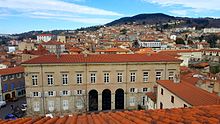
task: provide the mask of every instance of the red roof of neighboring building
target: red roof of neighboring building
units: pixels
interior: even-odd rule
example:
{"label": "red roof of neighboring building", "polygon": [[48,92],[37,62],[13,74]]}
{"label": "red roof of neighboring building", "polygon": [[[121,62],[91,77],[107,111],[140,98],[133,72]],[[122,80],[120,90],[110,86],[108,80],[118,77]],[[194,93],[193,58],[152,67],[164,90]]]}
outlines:
{"label": "red roof of neighboring building", "polygon": [[181,62],[180,60],[173,57],[159,54],[146,55],[144,54],[101,54],[87,55],[85,58],[85,55],[78,55],[80,54],[75,55],[71,55],[67,54],[68,55],[60,55],[60,57],[58,59],[56,55],[46,55],[35,58],[34,58],[23,63],[24,64],[37,64],[56,63],[112,63],[129,62]]}
{"label": "red roof of neighboring building", "polygon": [[43,42],[42,45],[63,45],[64,43],[52,40],[51,40],[47,42]]}
{"label": "red roof of neighboring building", "polygon": [[42,55],[49,54],[49,52],[50,51],[46,50],[41,44],[39,45],[37,50],[29,50],[29,52],[26,48],[23,52],[23,54],[27,54],[36,55]]}
{"label": "red roof of neighboring building", "polygon": [[19,66],[18,67],[8,68],[4,69],[0,69],[0,75],[6,75],[19,73],[23,73],[24,72],[24,68]]}
{"label": "red roof of neighboring building", "polygon": [[69,52],[82,52],[83,50],[79,48],[75,47],[71,47],[69,50]]}
{"label": "red roof of neighboring building", "polygon": [[156,102],[156,99],[157,97],[155,92],[147,92],[146,95],[154,102]]}
{"label": "red roof of neighboring building", "polygon": [[220,97],[216,95],[211,94],[208,92],[199,88],[184,81],[182,81],[179,83],[174,83],[173,81],[169,80],[159,80],[156,82],[177,96],[182,99],[189,104],[194,106],[205,105],[211,105],[220,104]]}
{"label": "red roof of neighboring building", "polygon": [[38,117],[34,116],[31,118],[19,118],[15,120],[1,120],[0,118],[0,123],[3,124],[33,124],[31,123],[38,124],[219,124],[220,122],[220,105],[214,105],[212,106],[203,106],[188,108],[178,108],[168,109],[146,110],[142,110],[138,111],[136,110],[132,111],[100,112],[96,114],[95,113],[78,115],[67,115],[63,117]]}
{"label": "red roof of neighboring building", "polygon": [[108,49],[103,49],[105,50],[99,49],[95,51],[97,52],[129,52],[129,50],[121,48],[110,48]]}

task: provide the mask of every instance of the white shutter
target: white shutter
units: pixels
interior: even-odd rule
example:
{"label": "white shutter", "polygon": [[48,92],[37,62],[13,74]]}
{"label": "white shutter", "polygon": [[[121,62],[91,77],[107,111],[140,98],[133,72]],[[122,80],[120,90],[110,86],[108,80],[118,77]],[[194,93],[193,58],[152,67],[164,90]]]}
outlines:
{"label": "white shutter", "polygon": [[30,97],[33,97],[33,92],[30,92]]}
{"label": "white shutter", "polygon": [[71,91],[68,91],[68,96],[72,95],[71,94]]}
{"label": "white shutter", "polygon": [[48,92],[46,91],[44,94],[45,98],[46,97],[48,96]]}
{"label": "white shutter", "polygon": [[135,87],[135,93],[139,92],[138,91],[137,87],[136,89]]}
{"label": "white shutter", "polygon": [[53,96],[56,96],[56,91],[53,91]]}
{"label": "white shutter", "polygon": [[38,92],[38,97],[41,97],[41,92]]}
{"label": "white shutter", "polygon": [[63,96],[63,91],[60,91],[60,96]]}
{"label": "white shutter", "polygon": [[74,95],[77,95],[77,90],[74,90]]}
{"label": "white shutter", "polygon": [[86,94],[85,93],[85,90],[82,90],[82,95]]}

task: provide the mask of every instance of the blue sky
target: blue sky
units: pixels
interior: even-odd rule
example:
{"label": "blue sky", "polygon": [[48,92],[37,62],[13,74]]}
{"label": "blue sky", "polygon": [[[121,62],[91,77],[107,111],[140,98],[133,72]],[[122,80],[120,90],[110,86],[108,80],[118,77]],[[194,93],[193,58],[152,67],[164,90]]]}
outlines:
{"label": "blue sky", "polygon": [[163,13],[175,16],[200,17],[209,17],[220,18],[220,0],[0,0],[0,33],[19,33],[34,30],[43,30],[45,31],[57,29],[75,29],[80,27],[84,27],[96,25],[103,24],[107,23],[119,18],[127,16],[131,16],[142,13]]}

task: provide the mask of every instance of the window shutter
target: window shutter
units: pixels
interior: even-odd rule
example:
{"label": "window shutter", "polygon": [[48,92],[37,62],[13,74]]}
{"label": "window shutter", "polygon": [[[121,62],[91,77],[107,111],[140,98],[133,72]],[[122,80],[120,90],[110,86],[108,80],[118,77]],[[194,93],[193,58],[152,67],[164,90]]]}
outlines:
{"label": "window shutter", "polygon": [[63,96],[63,91],[60,91],[60,96]]}
{"label": "window shutter", "polygon": [[38,97],[41,97],[41,92],[38,92]]}
{"label": "window shutter", "polygon": [[45,97],[49,96],[48,95],[48,92],[47,91],[44,93]]}
{"label": "window shutter", "polygon": [[72,95],[71,94],[71,91],[68,91],[68,96]]}
{"label": "window shutter", "polygon": [[33,97],[33,92],[30,92],[30,97]]}
{"label": "window shutter", "polygon": [[53,96],[56,96],[56,91],[53,91]]}
{"label": "window shutter", "polygon": [[138,91],[137,87],[136,89],[135,87],[135,93],[139,92]]}
{"label": "window shutter", "polygon": [[82,95],[86,94],[85,93],[85,90],[82,90]]}

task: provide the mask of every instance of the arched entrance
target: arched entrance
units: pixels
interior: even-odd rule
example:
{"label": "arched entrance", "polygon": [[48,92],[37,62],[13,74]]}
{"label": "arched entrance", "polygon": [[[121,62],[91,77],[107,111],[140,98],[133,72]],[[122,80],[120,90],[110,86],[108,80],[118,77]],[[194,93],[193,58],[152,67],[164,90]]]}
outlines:
{"label": "arched entrance", "polygon": [[98,92],[95,90],[91,90],[89,93],[89,111],[97,111],[98,109]]}
{"label": "arched entrance", "polygon": [[12,93],[12,98],[16,97],[15,92],[14,90]]}
{"label": "arched entrance", "polygon": [[109,89],[105,89],[104,91],[103,89],[102,96],[102,110],[111,110],[111,91]]}
{"label": "arched entrance", "polygon": [[9,100],[11,97],[11,95],[10,94],[6,94],[5,97],[5,101]]}
{"label": "arched entrance", "polygon": [[117,89],[115,93],[115,109],[124,109],[124,90],[122,89]]}

